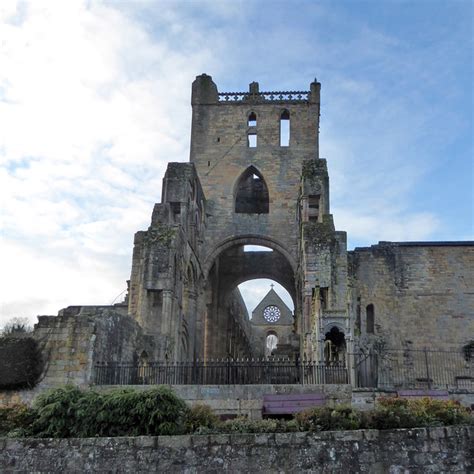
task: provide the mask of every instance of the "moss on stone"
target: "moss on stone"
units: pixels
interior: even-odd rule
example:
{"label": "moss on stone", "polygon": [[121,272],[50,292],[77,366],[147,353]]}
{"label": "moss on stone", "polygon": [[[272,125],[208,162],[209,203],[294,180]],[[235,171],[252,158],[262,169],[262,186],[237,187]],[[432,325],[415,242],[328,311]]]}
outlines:
{"label": "moss on stone", "polygon": [[156,224],[152,227],[150,227],[147,233],[147,240],[149,244],[156,243],[160,244],[165,247],[169,248],[176,235],[176,229],[170,226],[162,224]]}

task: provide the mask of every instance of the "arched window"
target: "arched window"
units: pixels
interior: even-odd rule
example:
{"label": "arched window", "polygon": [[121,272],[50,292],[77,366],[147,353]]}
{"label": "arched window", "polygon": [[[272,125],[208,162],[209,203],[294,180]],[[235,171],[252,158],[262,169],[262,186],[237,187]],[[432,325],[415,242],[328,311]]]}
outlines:
{"label": "arched window", "polygon": [[257,134],[256,130],[257,122],[257,117],[255,113],[256,112],[251,112],[248,117],[248,127],[252,127],[248,130],[247,137],[247,144],[249,148],[256,148],[257,146]]}
{"label": "arched window", "polygon": [[366,330],[368,334],[374,334],[375,330],[375,323],[374,306],[373,304],[369,304],[366,308]]}
{"label": "arched window", "polygon": [[281,113],[280,118],[280,146],[283,147],[288,147],[290,142],[290,114],[288,110],[285,110]]}
{"label": "arched window", "polygon": [[248,117],[248,125],[249,127],[253,127],[257,126],[257,117],[255,113],[253,112],[251,112]]}
{"label": "arched window", "polygon": [[278,344],[278,338],[277,334],[273,331],[272,331],[267,334],[267,336],[265,342],[265,352],[266,356],[270,356],[275,349],[277,348]]}
{"label": "arched window", "polygon": [[242,174],[236,186],[235,199],[235,213],[258,214],[264,214],[269,212],[269,195],[267,186],[262,176],[257,169],[251,166]]}

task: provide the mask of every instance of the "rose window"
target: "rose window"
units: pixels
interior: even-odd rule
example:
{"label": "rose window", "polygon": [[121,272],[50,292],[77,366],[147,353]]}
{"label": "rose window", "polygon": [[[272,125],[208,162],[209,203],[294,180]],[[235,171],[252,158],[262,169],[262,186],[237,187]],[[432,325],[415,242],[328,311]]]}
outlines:
{"label": "rose window", "polygon": [[268,322],[277,322],[281,315],[281,311],[278,307],[274,305],[269,305],[271,306],[267,306],[263,311],[263,313],[264,319]]}

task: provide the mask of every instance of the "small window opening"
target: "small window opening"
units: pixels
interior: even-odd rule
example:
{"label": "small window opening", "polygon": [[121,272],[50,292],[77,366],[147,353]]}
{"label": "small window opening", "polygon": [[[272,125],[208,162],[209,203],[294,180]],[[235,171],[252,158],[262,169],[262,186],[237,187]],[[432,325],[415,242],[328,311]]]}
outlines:
{"label": "small window opening", "polygon": [[249,133],[248,136],[248,147],[251,148],[256,148],[257,146],[257,134],[255,133]]}
{"label": "small window opening", "polygon": [[289,112],[286,110],[281,113],[280,118],[280,146],[283,147],[287,147],[289,146],[290,138],[290,116]]}
{"label": "small window opening", "polygon": [[220,141],[220,137],[217,137],[217,141],[219,144]]}
{"label": "small window opening", "polygon": [[368,334],[374,334],[375,330],[375,323],[374,306],[373,304],[369,304],[366,308],[366,330]]}
{"label": "small window opening", "polygon": [[208,167],[210,167],[210,161],[208,161]]}
{"label": "small window opening", "polygon": [[257,118],[255,113],[253,112],[252,111],[249,115],[248,120],[248,125],[249,127],[253,127],[257,126]]}
{"label": "small window opening", "polygon": [[318,221],[319,215],[319,213],[320,195],[310,195],[308,198],[308,220],[311,221]]}
{"label": "small window opening", "polygon": [[249,167],[242,175],[237,184],[235,202],[235,213],[253,213],[260,214],[269,212],[269,195],[267,186],[263,178],[254,167]]}
{"label": "small window opening", "polygon": [[328,305],[328,288],[326,287],[321,287],[320,290],[320,299],[321,307],[323,310],[327,309]]}

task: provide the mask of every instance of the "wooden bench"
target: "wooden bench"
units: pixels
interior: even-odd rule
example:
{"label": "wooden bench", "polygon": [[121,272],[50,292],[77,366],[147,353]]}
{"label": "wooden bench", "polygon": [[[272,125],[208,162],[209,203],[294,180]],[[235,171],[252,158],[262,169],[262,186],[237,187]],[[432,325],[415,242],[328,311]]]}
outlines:
{"label": "wooden bench", "polygon": [[450,399],[448,390],[402,390],[397,392],[398,397],[402,398],[413,399],[418,399],[427,397],[429,398],[433,398],[441,400],[448,400]]}
{"label": "wooden bench", "polygon": [[327,397],[321,393],[307,393],[305,394],[278,394],[264,395],[262,413],[263,416],[274,415],[289,415],[306,410],[307,408],[318,407],[326,405]]}

